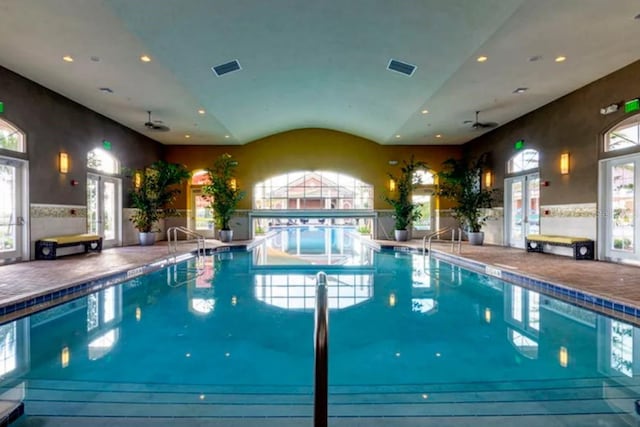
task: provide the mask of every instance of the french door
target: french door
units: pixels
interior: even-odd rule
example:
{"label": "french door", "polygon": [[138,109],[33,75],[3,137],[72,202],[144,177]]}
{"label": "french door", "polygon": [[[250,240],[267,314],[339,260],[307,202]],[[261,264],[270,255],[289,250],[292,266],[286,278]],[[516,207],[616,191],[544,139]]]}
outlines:
{"label": "french door", "polygon": [[2,203],[0,203],[0,263],[15,260],[28,259],[28,247],[27,242],[28,234],[25,222],[26,212],[26,163],[15,159],[0,157],[0,193],[2,197]]}
{"label": "french door", "polygon": [[638,214],[640,207],[640,198],[638,192],[640,185],[640,155],[636,154],[604,161],[601,164],[600,198],[604,213],[600,217],[600,228],[601,232],[600,241],[604,242],[601,252],[606,260],[619,260],[640,261],[640,251],[638,245],[640,234],[640,219]]}
{"label": "french door", "polygon": [[87,179],[87,210],[88,232],[99,235],[103,237],[103,247],[119,246],[121,243],[121,183],[120,179],[109,176],[94,174],[88,174]]}
{"label": "french door", "polygon": [[519,248],[525,248],[525,239],[528,234],[539,234],[540,230],[540,215],[539,188],[540,182],[538,172],[505,179],[505,235],[508,246]]}
{"label": "french door", "polygon": [[191,208],[191,213],[189,221],[189,227],[197,233],[209,238],[214,238],[214,227],[213,212],[209,206],[211,201],[203,195],[202,190],[198,187],[193,187],[190,192],[191,198],[190,204]]}

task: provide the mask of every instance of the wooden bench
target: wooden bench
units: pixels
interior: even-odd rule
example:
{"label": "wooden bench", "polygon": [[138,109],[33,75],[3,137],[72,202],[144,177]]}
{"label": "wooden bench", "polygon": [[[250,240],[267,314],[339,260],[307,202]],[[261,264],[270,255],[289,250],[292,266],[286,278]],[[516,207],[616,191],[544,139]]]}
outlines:
{"label": "wooden bench", "polygon": [[573,249],[573,255],[576,260],[594,260],[594,242],[592,239],[581,237],[574,237],[554,235],[541,235],[528,235],[526,238],[526,248],[527,252],[543,252],[543,248],[544,244],[559,246],[572,247]]}
{"label": "wooden bench", "polygon": [[36,241],[35,254],[35,258],[39,260],[54,260],[57,256],[57,249],[63,247],[69,247],[73,246],[84,245],[84,252],[101,252],[102,248],[102,237],[94,234],[77,234],[73,235],[55,236]]}

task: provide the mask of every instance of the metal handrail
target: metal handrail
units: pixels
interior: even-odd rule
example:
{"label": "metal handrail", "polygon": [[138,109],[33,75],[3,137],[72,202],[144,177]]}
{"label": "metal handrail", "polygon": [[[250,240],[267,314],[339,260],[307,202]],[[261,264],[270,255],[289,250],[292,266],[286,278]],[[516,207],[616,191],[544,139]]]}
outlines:
{"label": "metal handrail", "polygon": [[175,227],[170,227],[167,231],[168,249],[170,254],[174,254],[177,252],[178,232],[180,232],[187,236],[190,236],[195,238],[197,242],[197,254],[198,258],[206,256],[206,241],[204,236],[186,227],[180,226],[173,226]]}
{"label": "metal handrail", "polygon": [[422,244],[422,253],[426,255],[427,244],[427,240],[428,238],[429,248],[429,253],[431,250],[431,239],[434,237],[438,236],[438,235],[451,230],[451,227],[444,227],[430,234],[428,234],[423,237]]}
{"label": "metal handrail", "polygon": [[314,427],[327,427],[328,423],[328,315],[327,276],[323,271],[316,274],[316,295],[315,318],[314,341],[314,353],[315,357],[314,364],[315,371],[314,388]]}

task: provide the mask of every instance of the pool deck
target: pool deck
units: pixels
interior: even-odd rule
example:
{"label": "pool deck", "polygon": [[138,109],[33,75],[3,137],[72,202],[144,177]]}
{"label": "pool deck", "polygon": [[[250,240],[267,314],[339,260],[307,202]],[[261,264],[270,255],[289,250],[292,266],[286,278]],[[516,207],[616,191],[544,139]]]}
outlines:
{"label": "pool deck", "polygon": [[[632,306],[640,309],[640,267],[598,261],[576,260],[570,257],[540,253],[528,253],[524,250],[491,245],[471,246],[463,242],[460,253],[452,252],[450,243],[433,243],[433,251],[482,263],[489,266],[573,289]],[[65,256],[51,261],[34,261],[0,266],[0,307],[4,307],[36,296],[127,271],[156,262],[171,259],[165,242],[159,242],[155,245],[146,247],[133,246],[105,249],[99,254],[85,254]],[[421,240],[402,243],[387,241],[376,241],[383,246],[407,246],[421,249]],[[179,246],[178,253],[187,253],[195,249],[195,245],[184,244]],[[207,247],[216,247],[224,245],[217,240],[207,240]],[[233,242],[237,245],[245,245],[250,242]]]}

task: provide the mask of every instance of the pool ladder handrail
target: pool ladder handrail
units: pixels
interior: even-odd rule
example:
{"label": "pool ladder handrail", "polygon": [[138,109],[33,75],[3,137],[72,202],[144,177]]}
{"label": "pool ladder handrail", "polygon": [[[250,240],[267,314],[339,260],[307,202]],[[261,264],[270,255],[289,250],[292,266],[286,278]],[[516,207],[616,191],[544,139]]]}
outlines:
{"label": "pool ladder handrail", "polygon": [[[459,254],[461,251],[462,231],[461,227],[456,229],[449,227],[445,227],[440,229],[433,233],[423,236],[422,249],[423,256],[431,252],[432,239],[444,233],[451,231],[451,251],[454,252],[456,245],[456,231],[458,231],[457,250]],[[428,243],[428,253],[427,250],[427,241]]]}
{"label": "pool ladder handrail", "polygon": [[314,427],[327,427],[328,423],[328,324],[329,318],[327,288],[327,275],[323,271],[316,274],[316,294],[315,317],[314,342]]}
{"label": "pool ladder handrail", "polygon": [[206,241],[204,236],[186,227],[180,226],[173,226],[175,227],[170,227],[167,231],[168,249],[170,254],[177,254],[178,236],[178,232],[184,234],[185,236],[195,238],[197,245],[197,250],[196,255],[199,260],[204,258],[206,254]]}

